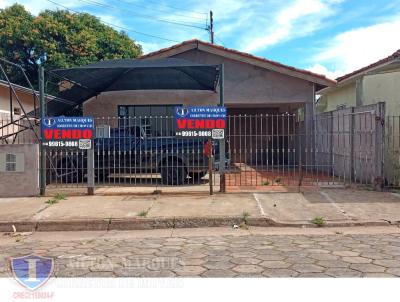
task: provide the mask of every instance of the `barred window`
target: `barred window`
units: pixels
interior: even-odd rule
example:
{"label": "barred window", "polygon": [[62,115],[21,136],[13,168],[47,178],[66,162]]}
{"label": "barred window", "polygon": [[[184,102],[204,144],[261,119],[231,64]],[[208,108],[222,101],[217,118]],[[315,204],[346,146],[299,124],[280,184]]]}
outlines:
{"label": "barred window", "polygon": [[17,158],[16,154],[8,153],[6,155],[6,171],[9,172],[15,172],[17,167],[16,168],[17,162]]}

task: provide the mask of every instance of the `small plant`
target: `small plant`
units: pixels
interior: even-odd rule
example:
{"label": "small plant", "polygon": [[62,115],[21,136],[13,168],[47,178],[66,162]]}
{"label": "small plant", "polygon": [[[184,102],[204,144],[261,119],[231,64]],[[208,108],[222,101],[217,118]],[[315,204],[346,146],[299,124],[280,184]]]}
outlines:
{"label": "small plant", "polygon": [[280,183],[281,182],[281,178],[276,178],[275,181],[275,183]]}
{"label": "small plant", "polygon": [[242,214],[242,223],[246,224],[247,226],[248,222],[248,218],[250,217],[250,214],[247,212],[245,210]]}
{"label": "small plant", "polygon": [[50,205],[57,204],[59,201],[64,200],[66,199],[66,195],[64,194],[57,193],[53,198],[46,201],[45,203],[49,204]]}
{"label": "small plant", "polygon": [[318,226],[319,227],[321,227],[325,225],[326,224],[326,220],[325,222],[324,218],[320,217],[316,217],[310,222]]}
{"label": "small plant", "polygon": [[263,181],[262,184],[264,186],[269,186],[270,184],[270,182],[268,181]]}
{"label": "small plant", "polygon": [[60,201],[58,199],[52,198],[54,199],[50,199],[45,202],[50,205],[56,204]]}
{"label": "small plant", "polygon": [[142,217],[146,217],[148,215],[149,209],[145,210],[143,210],[139,212],[137,216]]}
{"label": "small plant", "polygon": [[57,204],[59,201],[64,200],[66,199],[66,195],[65,194],[57,193],[53,198],[46,201],[45,203],[49,204],[50,205]]}
{"label": "small plant", "polygon": [[57,193],[54,198],[55,199],[59,201],[61,200],[65,200],[66,199],[66,195],[65,194]]}

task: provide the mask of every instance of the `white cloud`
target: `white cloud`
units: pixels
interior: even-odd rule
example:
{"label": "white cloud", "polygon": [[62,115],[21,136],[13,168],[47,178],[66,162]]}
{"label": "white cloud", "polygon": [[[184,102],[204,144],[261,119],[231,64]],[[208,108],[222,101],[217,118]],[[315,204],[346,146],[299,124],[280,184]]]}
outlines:
{"label": "white cloud", "polygon": [[[17,2],[19,4],[23,5],[27,11],[28,11],[34,15],[36,15],[40,12],[47,9],[51,9],[54,10],[58,8],[61,9],[64,9],[48,1],[44,0],[17,0],[19,1],[13,0],[0,0],[0,9],[3,8],[10,6]],[[75,8],[83,5],[77,0],[69,0],[68,3],[58,2],[65,6],[69,8]],[[59,1],[54,1],[57,2]]]}
{"label": "white cloud", "polygon": [[339,70],[332,71],[327,68],[323,65],[319,64],[314,64],[314,65],[306,69],[308,70],[315,73],[323,75],[331,79],[334,79],[345,73],[343,71]]}
{"label": "white cloud", "polygon": [[138,41],[136,42],[142,46],[143,54],[145,54],[158,50],[162,48],[168,47],[170,43],[166,42],[157,43],[156,41],[155,43],[140,41]]}
{"label": "white cloud", "polygon": [[391,54],[400,48],[399,31],[400,33],[400,15],[386,22],[350,30],[337,35],[327,42],[326,46],[317,53],[312,59],[315,65],[311,66],[308,70],[315,70],[325,68],[326,74],[341,75],[350,72],[368,65]]}
{"label": "white cloud", "polygon": [[252,52],[262,50],[268,47],[291,39],[309,35],[322,27],[322,21],[326,18],[334,14],[334,5],[342,1],[334,0],[296,0],[290,4],[284,3],[285,5],[273,16],[264,20],[260,25],[260,28],[265,28],[265,30],[261,30],[253,31],[251,35],[243,40],[243,45],[242,49],[247,52]]}
{"label": "white cloud", "polygon": [[120,31],[122,30],[122,27],[126,27],[123,22],[119,21],[121,20],[117,18],[112,15],[100,14],[96,14],[96,17],[100,19],[101,21],[114,28],[115,30]]}

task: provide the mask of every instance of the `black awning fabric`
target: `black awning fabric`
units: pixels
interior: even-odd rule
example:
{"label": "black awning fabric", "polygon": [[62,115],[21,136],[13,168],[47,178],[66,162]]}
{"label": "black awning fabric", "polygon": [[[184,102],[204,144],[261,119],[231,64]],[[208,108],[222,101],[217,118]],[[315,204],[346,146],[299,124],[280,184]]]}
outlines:
{"label": "black awning fabric", "polygon": [[84,66],[66,69],[58,69],[50,72],[56,75],[61,83],[59,92],[57,97],[69,101],[62,103],[55,101],[50,101],[47,105],[47,115],[59,115],[64,114],[70,109],[103,92],[110,91],[139,90],[204,90],[215,91],[218,82],[219,72],[218,65],[204,65],[180,59],[170,58],[164,58],[162,59],[143,60],[127,59],[122,59],[103,61]]}

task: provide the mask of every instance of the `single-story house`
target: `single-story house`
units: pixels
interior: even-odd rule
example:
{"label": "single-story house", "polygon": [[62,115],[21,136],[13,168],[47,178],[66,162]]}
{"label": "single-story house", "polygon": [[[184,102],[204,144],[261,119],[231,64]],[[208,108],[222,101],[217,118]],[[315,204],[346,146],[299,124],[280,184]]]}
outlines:
{"label": "single-story house", "polygon": [[[304,125],[311,135],[316,92],[326,87],[334,86],[336,82],[322,75],[283,64],[267,59],[217,45],[197,40],[189,40],[179,44],[141,56],[139,60],[145,60],[165,58],[175,58],[208,65],[224,64],[224,99],[229,115],[273,115],[302,112],[301,116],[305,116]],[[219,91],[218,91],[152,90],[120,91],[104,92],[90,99],[83,104],[84,115],[99,117],[141,117],[173,115],[173,108],[177,105],[219,105]],[[256,130],[257,122],[241,120],[230,133],[235,138],[255,136],[245,143],[248,150],[257,144]],[[269,121],[275,136],[286,131],[288,126],[282,126],[283,121]],[[147,125],[150,132],[168,134],[152,125]],[[140,123],[152,123],[144,118]],[[243,142],[235,142],[230,141],[232,146]],[[273,132],[263,133],[265,137]],[[169,132],[173,133],[174,129],[170,127]],[[278,125],[272,126],[272,122]]]}
{"label": "single-story house", "polygon": [[394,116],[400,116],[400,95],[399,91],[400,83],[400,50],[387,57],[362,68],[345,75],[336,79],[338,84],[321,89],[317,93],[321,96],[316,107],[318,112],[325,112],[335,110],[340,108],[353,107],[365,105],[375,104],[379,102],[385,102],[386,114]]}
{"label": "single-story house", "polygon": [[[189,40],[176,45],[147,54],[138,58],[142,60],[161,58],[178,58],[202,64],[224,64],[225,76],[225,104],[228,108],[228,114],[251,113],[271,113],[291,112],[303,106],[308,113],[312,113],[316,90],[336,85],[336,82],[318,74],[282,64],[277,62],[213,44],[197,40]],[[166,108],[172,105],[217,105],[219,101],[218,91],[214,92],[204,91],[122,91],[120,92],[105,92],[85,102],[83,108],[85,115],[91,115],[96,117],[136,115],[164,114],[169,112]]]}

